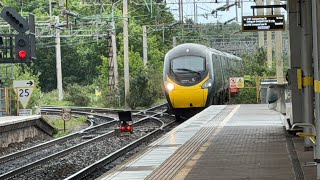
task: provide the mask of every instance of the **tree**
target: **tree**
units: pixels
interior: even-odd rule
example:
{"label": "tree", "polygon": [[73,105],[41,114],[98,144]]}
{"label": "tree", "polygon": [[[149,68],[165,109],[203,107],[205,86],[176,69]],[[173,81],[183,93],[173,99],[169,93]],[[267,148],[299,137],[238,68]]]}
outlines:
{"label": "tree", "polygon": [[[145,1],[139,0],[135,2],[130,2],[129,8],[130,20],[130,54],[130,70],[133,92],[136,88],[141,90],[145,88],[146,98],[150,97],[157,98],[162,96],[161,86],[163,59],[164,55],[171,46],[171,41],[163,41],[163,39],[171,39],[175,32],[166,28],[164,33],[160,31],[149,32],[148,37],[148,41],[149,49],[148,53],[149,61],[147,67],[144,67],[142,59],[142,25],[149,25],[172,24],[174,20],[173,16],[165,5],[153,3],[152,8],[150,3],[146,6]],[[85,86],[93,84],[99,85],[104,93],[103,97],[120,96],[122,101],[124,96],[123,89],[123,74],[122,15],[122,6],[118,5],[115,10],[116,27],[119,67],[119,92],[109,92],[107,85],[108,85],[108,39],[84,38],[75,37],[67,38],[61,38],[62,63],[63,85],[67,92]],[[37,38],[37,59],[31,67],[30,72],[38,74],[39,84],[44,92],[48,92],[56,89],[56,67],[55,40],[53,36],[52,38]],[[69,17],[69,22],[75,23],[84,22],[86,23],[95,22],[99,23],[111,20],[111,6],[104,6],[104,13],[100,14],[100,10],[103,6],[97,6],[82,0],[69,1],[68,10],[78,13],[78,18]],[[37,18],[49,15],[49,6],[47,0],[18,1],[10,0],[3,1],[5,6],[13,6],[24,14],[31,13],[35,14]],[[66,16],[61,16],[61,4],[53,7],[52,16],[60,15],[60,22],[66,21]],[[61,34],[68,31],[68,27],[63,27]],[[104,3],[110,3],[113,1],[104,1]],[[78,29],[77,25],[72,28]],[[72,98],[67,96],[70,101]],[[88,30],[84,28],[81,30]],[[100,32],[105,34],[107,32]]]}

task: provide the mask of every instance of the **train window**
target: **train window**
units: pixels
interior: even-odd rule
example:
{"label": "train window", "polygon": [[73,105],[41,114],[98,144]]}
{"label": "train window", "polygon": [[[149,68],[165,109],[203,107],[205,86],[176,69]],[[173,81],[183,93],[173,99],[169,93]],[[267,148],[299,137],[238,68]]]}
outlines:
{"label": "train window", "polygon": [[171,69],[176,73],[186,73],[184,72],[191,71],[202,72],[206,70],[205,62],[205,58],[197,56],[183,56],[171,60]]}

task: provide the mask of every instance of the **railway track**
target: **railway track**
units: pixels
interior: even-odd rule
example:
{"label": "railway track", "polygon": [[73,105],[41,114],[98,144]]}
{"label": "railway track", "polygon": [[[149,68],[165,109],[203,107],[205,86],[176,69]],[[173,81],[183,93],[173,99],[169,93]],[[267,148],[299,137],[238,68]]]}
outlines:
{"label": "railway track", "polygon": [[[0,179],[8,179],[14,177],[18,179],[25,177],[35,177],[43,179],[60,179],[64,178],[75,179],[88,175],[94,170],[99,168],[103,165],[107,164],[144,142],[159,134],[167,126],[174,122],[174,118],[168,115],[164,115],[165,104],[142,111],[136,111],[134,114],[134,120],[135,132],[133,136],[120,138],[115,136],[114,129],[116,129],[118,121],[109,115],[105,115],[106,111],[97,114],[92,113],[92,111],[80,112],[90,114],[90,116],[99,116],[103,113],[104,118],[107,118],[109,122],[103,123],[99,125],[91,127],[63,138],[56,139],[22,151],[2,157],[0,159],[1,166],[6,168],[0,168]],[[61,167],[65,167],[71,164],[73,165],[72,171],[61,171]],[[112,147],[106,149],[105,146]],[[101,151],[96,148],[100,147]],[[71,112],[79,112],[79,110]],[[52,111],[58,111],[56,109]],[[61,172],[65,172],[63,175]]]}
{"label": "railway track", "polygon": [[[104,118],[105,117],[114,118],[118,119],[118,112],[124,110],[120,109],[100,108],[83,107],[61,106],[42,106],[41,109],[41,113],[44,115],[48,114],[49,115],[53,114],[54,115],[61,115],[63,109],[70,109],[72,114],[75,115],[89,115],[96,116],[102,114]],[[148,115],[152,115],[157,114],[157,113],[166,111],[168,105],[164,104],[160,104],[153,107],[143,110],[130,110],[133,114],[134,116],[143,115],[143,116]]]}

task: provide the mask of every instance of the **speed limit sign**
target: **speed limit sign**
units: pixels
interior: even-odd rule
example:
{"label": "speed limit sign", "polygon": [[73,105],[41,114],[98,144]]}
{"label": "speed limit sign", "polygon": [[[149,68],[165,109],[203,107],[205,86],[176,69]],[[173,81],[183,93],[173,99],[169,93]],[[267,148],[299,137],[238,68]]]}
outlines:
{"label": "speed limit sign", "polygon": [[67,121],[71,119],[71,114],[66,112],[62,114],[62,117],[64,121]]}
{"label": "speed limit sign", "polygon": [[18,98],[21,103],[24,109],[25,107],[26,109],[26,107],[28,103],[30,98],[33,91],[33,88],[17,88],[17,90]]}

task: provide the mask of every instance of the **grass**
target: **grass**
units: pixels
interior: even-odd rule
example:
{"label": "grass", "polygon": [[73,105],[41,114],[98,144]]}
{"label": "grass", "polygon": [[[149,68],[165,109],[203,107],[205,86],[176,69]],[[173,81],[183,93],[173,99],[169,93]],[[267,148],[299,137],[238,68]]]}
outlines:
{"label": "grass", "polygon": [[58,98],[58,91],[56,90],[53,91],[45,93],[42,93],[41,96],[40,101],[40,105],[47,105],[64,106],[73,106],[74,104],[72,102],[68,101],[59,101]]}
{"label": "grass", "polygon": [[82,116],[78,117],[80,118],[75,118],[73,117],[68,121],[65,122],[66,127],[66,131],[64,133],[64,120],[60,117],[54,117],[44,116],[44,118],[47,122],[58,130],[58,133],[54,135],[55,138],[64,136],[69,134],[73,132],[82,125],[86,123],[86,117]]}

